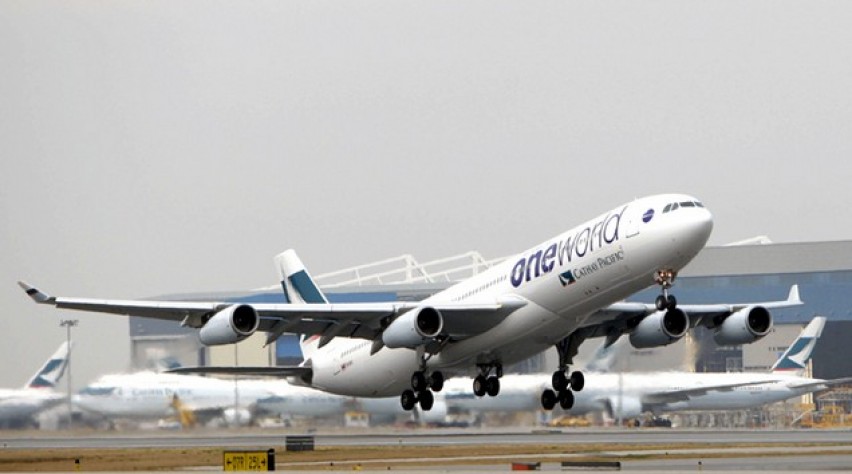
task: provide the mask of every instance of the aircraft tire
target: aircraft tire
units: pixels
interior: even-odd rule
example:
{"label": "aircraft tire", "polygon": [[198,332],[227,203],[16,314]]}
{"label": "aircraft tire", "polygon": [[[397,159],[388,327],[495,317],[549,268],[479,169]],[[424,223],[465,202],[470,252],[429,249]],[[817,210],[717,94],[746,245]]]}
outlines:
{"label": "aircraft tire", "polygon": [[475,377],[473,383],[473,390],[474,394],[478,397],[483,397],[486,393],[486,378],[480,374],[479,376]]}
{"label": "aircraft tire", "polygon": [[563,370],[559,370],[554,372],[552,378],[552,385],[555,392],[561,392],[565,390],[569,385],[569,381],[565,374]]}
{"label": "aircraft tire", "polygon": [[554,409],[558,400],[555,392],[551,389],[547,389],[542,393],[541,400],[541,404],[543,409],[549,411]]}
{"label": "aircraft tire", "polygon": [[444,383],[444,377],[441,371],[436,371],[431,374],[430,379],[430,388],[435,392],[439,392],[443,389]]}
{"label": "aircraft tire", "polygon": [[418,402],[419,400],[420,408],[424,411],[430,411],[434,404],[434,395],[430,390],[426,390],[419,393]]}
{"label": "aircraft tire", "polygon": [[418,398],[412,390],[405,390],[401,395],[400,399],[402,408],[406,411],[412,410],[416,404],[418,400]]}
{"label": "aircraft tire", "polygon": [[498,395],[500,391],[500,380],[496,376],[492,376],[487,378],[486,383],[486,391],[489,396],[494,397]]}
{"label": "aircraft tire", "polygon": [[566,390],[559,392],[559,401],[560,407],[564,410],[569,410],[573,407],[574,403],[574,396],[572,390]]}
{"label": "aircraft tire", "polygon": [[583,373],[579,371],[575,371],[571,373],[569,382],[570,388],[574,391],[582,391],[585,385],[585,381]]}
{"label": "aircraft tire", "polygon": [[413,391],[418,392],[427,389],[427,383],[425,375],[422,371],[417,371],[412,374],[411,381],[411,387]]}

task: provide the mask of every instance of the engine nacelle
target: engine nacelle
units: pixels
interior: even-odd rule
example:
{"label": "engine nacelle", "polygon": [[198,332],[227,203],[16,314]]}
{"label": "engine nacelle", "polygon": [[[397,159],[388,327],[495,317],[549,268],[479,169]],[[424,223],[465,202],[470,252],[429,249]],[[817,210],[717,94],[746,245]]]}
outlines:
{"label": "engine nacelle", "polygon": [[630,341],[634,348],[648,348],[668,345],[681,339],[686,333],[689,327],[689,321],[687,315],[681,310],[676,308],[672,310],[662,311],[656,312],[643,318],[630,334]]}
{"label": "engine nacelle", "polygon": [[254,308],[248,305],[233,305],[214,314],[199,331],[199,340],[206,345],[216,345],[236,343],[245,339],[250,336],[257,330],[259,323],[259,318]]}
{"label": "engine nacelle", "polygon": [[750,306],[734,313],[727,317],[716,329],[714,336],[715,342],[720,345],[736,345],[752,343],[768,334],[772,327],[773,321],[770,312],[765,308],[761,306]]}
{"label": "engine nacelle", "polygon": [[392,322],[384,331],[382,335],[382,341],[387,348],[415,348],[429,342],[443,330],[443,318],[439,311],[430,307],[420,307],[403,314]]}

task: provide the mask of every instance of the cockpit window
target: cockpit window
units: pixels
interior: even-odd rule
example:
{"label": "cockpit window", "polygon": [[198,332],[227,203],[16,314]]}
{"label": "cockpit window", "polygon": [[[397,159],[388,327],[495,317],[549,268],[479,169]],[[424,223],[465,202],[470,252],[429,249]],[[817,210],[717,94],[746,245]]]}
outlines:
{"label": "cockpit window", "polygon": [[680,202],[670,203],[665,206],[663,210],[663,213],[673,212],[681,208],[692,208],[696,207],[700,208],[704,208],[704,206],[701,202],[697,201],[686,201],[684,202]]}

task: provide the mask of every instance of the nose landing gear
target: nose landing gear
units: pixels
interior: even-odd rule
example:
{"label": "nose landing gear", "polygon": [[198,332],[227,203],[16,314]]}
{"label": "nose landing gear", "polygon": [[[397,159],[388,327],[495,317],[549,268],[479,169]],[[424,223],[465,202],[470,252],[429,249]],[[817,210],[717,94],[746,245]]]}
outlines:
{"label": "nose landing gear", "polygon": [[675,297],[667,292],[673,285],[677,274],[674,270],[666,269],[661,269],[656,272],[654,277],[655,283],[661,287],[662,293],[656,297],[655,304],[657,310],[662,311],[675,309],[677,305],[677,301]]}

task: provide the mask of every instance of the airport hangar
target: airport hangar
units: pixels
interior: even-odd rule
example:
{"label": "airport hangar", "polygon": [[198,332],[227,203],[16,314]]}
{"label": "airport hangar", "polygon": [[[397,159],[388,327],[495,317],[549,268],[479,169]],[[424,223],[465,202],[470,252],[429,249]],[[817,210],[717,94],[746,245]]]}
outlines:
{"label": "airport hangar", "polygon": [[[754,344],[719,348],[712,340],[712,332],[698,327],[683,341],[661,348],[632,350],[630,357],[623,357],[619,368],[627,371],[678,370],[709,372],[766,371],[813,317],[819,315],[827,317],[826,327],[815,348],[810,376],[827,379],[852,376],[852,241],[772,244],[767,243],[705,248],[677,278],[673,292],[683,304],[753,302],[785,300],[792,285],[798,285],[804,305],[772,311],[775,327],[770,334]],[[315,276],[331,302],[372,302],[397,300],[414,301],[422,299],[501,260],[485,261],[476,251],[457,256],[421,264],[409,255]],[[164,355],[169,355],[183,365],[238,365],[249,366],[299,363],[301,359],[297,335],[285,335],[269,348],[263,348],[264,335],[258,333],[240,344],[207,348],[199,344],[195,330],[180,327],[172,322],[133,317],[130,321],[131,365],[137,369],[149,367]],[[280,284],[248,291],[171,295],[157,297],[174,300],[219,300],[239,302],[284,302]],[[506,370],[523,373],[540,372],[549,373],[556,368],[556,350],[547,352]],[[579,366],[603,342],[600,338],[584,342],[576,361]],[[651,287],[631,297],[631,301],[652,302],[660,290]],[[843,401],[848,414],[852,408],[849,398],[842,395]]]}

